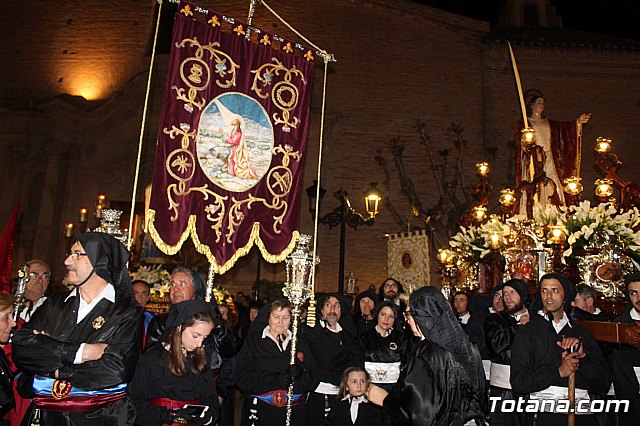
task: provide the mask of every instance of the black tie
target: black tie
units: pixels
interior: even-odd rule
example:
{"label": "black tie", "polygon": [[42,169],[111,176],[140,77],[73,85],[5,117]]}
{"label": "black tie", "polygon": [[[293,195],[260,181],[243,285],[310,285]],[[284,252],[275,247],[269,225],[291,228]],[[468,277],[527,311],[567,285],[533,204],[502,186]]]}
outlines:
{"label": "black tie", "polygon": [[285,335],[283,334],[278,334],[277,338],[278,342],[278,344],[282,352],[284,352],[285,348],[284,348],[283,344],[285,340]]}

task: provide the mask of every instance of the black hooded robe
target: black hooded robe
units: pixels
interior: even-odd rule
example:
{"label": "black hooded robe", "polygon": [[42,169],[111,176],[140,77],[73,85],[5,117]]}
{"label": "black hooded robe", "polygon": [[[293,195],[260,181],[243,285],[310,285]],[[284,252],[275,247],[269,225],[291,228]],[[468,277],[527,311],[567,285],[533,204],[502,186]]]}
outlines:
{"label": "black hooded robe", "polygon": [[[506,372],[506,368],[511,366],[511,347],[516,333],[522,325],[513,315],[503,311],[489,314],[484,320],[484,329],[486,344],[493,370],[493,385],[490,380],[489,397],[498,398],[502,400],[517,400],[518,396],[512,390],[509,383],[499,387],[498,383],[503,384],[499,379],[501,370]],[[532,422],[527,413],[507,412],[495,410],[490,412],[491,426],[524,426]],[[516,279],[512,279],[494,289],[494,294],[508,286],[514,289],[520,297],[523,307],[528,306],[528,287],[526,282]],[[507,374],[506,381],[510,380]],[[488,409],[491,410],[491,402]]]}
{"label": "black hooded robe", "polygon": [[[587,356],[581,359],[579,369],[576,373],[576,389],[585,389],[591,394],[606,395],[611,384],[610,371],[599,346],[590,332],[574,324],[567,325],[557,334],[550,321],[540,315],[537,311],[542,310],[543,302],[541,295],[541,287],[539,284],[533,304],[529,307],[531,318],[528,323],[520,328],[513,341],[511,355],[511,384],[514,392],[520,394],[528,394],[546,389],[550,386],[568,387],[568,378],[561,378],[558,369],[562,362],[562,349],[556,345],[563,337],[575,337],[582,338],[582,344]],[[554,279],[560,282],[564,290],[564,311],[569,311],[576,294],[576,288],[566,277],[557,273],[547,273],[540,278],[540,283],[547,279]],[[536,426],[563,425],[567,424],[567,415],[541,412],[536,414]],[[597,422],[594,415],[575,415],[576,425],[589,425]]]}
{"label": "black hooded robe", "polygon": [[[196,404],[208,406],[212,415],[212,425],[218,420],[219,406],[213,372],[207,367],[203,373],[199,374],[190,371],[181,376],[174,375],[167,364],[167,358],[170,354],[163,344],[157,344],[144,353],[137,366],[129,388],[129,394],[137,412],[136,425],[147,426],[155,426],[165,424],[170,424],[170,410],[164,406],[155,406],[152,400],[164,398],[181,402],[177,408],[182,408],[182,401],[192,401]],[[211,316],[215,318],[217,311],[214,305],[198,300],[191,300],[174,306],[166,321],[169,333],[197,313],[211,311]]]}
{"label": "black hooded robe", "polygon": [[[105,389],[128,383],[133,374],[140,351],[143,325],[142,307],[134,300],[126,265],[128,254],[123,245],[107,234],[85,233],[78,238],[87,254],[96,274],[111,283],[115,289],[115,304],[102,298],[80,322],[76,324],[80,296],[77,288],[69,292],[62,292],[51,295],[24,326],[16,332],[12,343],[14,362],[25,374],[52,377],[57,369],[59,379],[69,382],[74,388],[89,391]],[[83,412],[40,410],[40,425],[131,425],[135,418],[135,410],[126,395],[116,401],[95,410]],[[104,343],[108,345],[100,359],[74,365],[74,360],[81,343]],[[44,333],[34,335],[33,330]],[[38,398],[32,404],[38,405]]]}
{"label": "black hooded robe", "polygon": [[378,304],[378,295],[372,290],[367,290],[358,294],[355,299],[353,313],[353,319],[356,331],[357,336],[361,336],[369,330],[374,328],[376,324],[375,318],[367,319],[362,313],[360,307],[360,301],[366,297],[372,300],[374,307]]}
{"label": "black hooded robe", "polygon": [[[316,363],[319,381],[339,386],[343,371],[349,366],[363,366],[363,358],[362,353],[357,343],[355,332],[350,311],[350,304],[344,297],[334,294],[318,296],[317,313],[317,321],[315,327],[305,327],[303,331],[311,353]],[[326,424],[330,411],[335,409],[338,401],[336,395],[327,395],[316,392],[311,392],[307,404],[307,426],[321,426]],[[336,297],[341,303],[341,317],[339,321],[342,331],[336,333],[325,328],[320,320],[323,303],[327,297]]]}
{"label": "black hooded robe", "polygon": [[[562,362],[562,355],[563,349],[557,346],[557,342],[561,340],[563,336],[582,338],[582,344],[587,356],[580,360],[580,367],[576,373],[576,389],[583,389],[592,393],[604,395],[608,392],[611,382],[608,366],[595,339],[588,331],[576,325],[566,325],[558,334],[548,320],[536,313],[532,313],[530,321],[517,332],[512,345],[511,356],[511,383],[513,391],[520,394],[528,394],[546,389],[550,386],[568,387],[568,378],[561,378],[558,369]],[[558,425],[567,425],[567,414],[537,413],[537,426]],[[587,424],[594,424],[596,416],[588,415],[576,415],[576,425]]]}
{"label": "black hooded robe", "polygon": [[[637,425],[640,418],[640,386],[634,368],[640,368],[640,351],[637,347],[623,346],[619,348],[612,350],[609,356],[609,361],[611,368],[615,392],[618,399],[629,400],[629,411],[626,413],[618,413],[620,425],[625,426]],[[631,318],[629,308],[634,309],[629,305],[623,314],[614,320],[621,323],[633,325],[637,323]]]}
{"label": "black hooded robe", "polygon": [[385,398],[382,409],[386,414],[395,413],[399,424],[409,424],[413,426],[461,426],[471,422],[479,425],[484,423],[484,393],[485,377],[478,348],[470,342],[460,327],[454,314],[441,292],[434,287],[423,287],[412,293],[410,301],[411,315],[425,337],[419,344],[408,365],[398,381],[398,390]]}
{"label": "black hooded robe", "polygon": [[[485,320],[484,327],[487,347],[490,355],[492,365],[503,365],[510,366],[511,360],[511,347],[516,333],[521,325],[517,322],[513,316],[504,312],[499,313],[491,313]],[[526,413],[506,412],[500,410],[491,411],[491,422],[492,426],[508,425],[519,426],[529,424],[526,419]],[[511,389],[494,385],[490,385],[489,392],[489,397],[496,397],[502,400],[514,400],[518,399]]]}
{"label": "black hooded robe", "polygon": [[[76,324],[79,296],[73,295],[65,301],[70,292],[52,294],[28,322],[16,334],[13,341],[14,349],[14,360],[20,369],[30,375],[52,376],[55,370],[59,371],[58,378],[70,382],[73,387],[85,390],[96,390],[113,387],[129,381],[132,376],[140,352],[142,325],[142,309],[133,298],[117,293],[114,304],[103,298],[80,323]],[[110,405],[91,412],[66,413],[41,410],[41,424],[103,425],[114,424],[120,425],[133,424],[135,413],[126,396]],[[98,360],[75,364],[73,362],[81,343],[104,343],[108,345],[102,357]],[[100,317],[104,318],[104,325],[96,329],[95,325]],[[33,334],[34,330],[46,332],[46,334]]]}
{"label": "black hooded robe", "polygon": [[[245,395],[242,412],[242,425],[268,426],[273,425],[284,425],[286,417],[286,405],[281,407],[270,405],[254,396],[276,391],[287,391],[278,384],[280,376],[287,374],[290,362],[291,340],[282,352],[270,337],[262,337],[263,330],[268,324],[270,309],[270,304],[263,307],[251,325],[249,333],[238,355],[237,386]],[[304,337],[298,332],[295,363],[301,370],[301,375],[294,380],[294,394],[305,394],[314,390],[318,383],[318,379],[313,358],[309,350]],[[292,406],[291,425],[304,426],[306,422],[306,400]]]}

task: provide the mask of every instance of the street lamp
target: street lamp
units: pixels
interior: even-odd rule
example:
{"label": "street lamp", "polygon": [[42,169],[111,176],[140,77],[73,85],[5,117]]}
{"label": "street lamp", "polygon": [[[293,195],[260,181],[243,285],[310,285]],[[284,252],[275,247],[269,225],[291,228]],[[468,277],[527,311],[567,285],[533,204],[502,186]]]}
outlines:
{"label": "street lamp", "polygon": [[[340,205],[330,212],[325,215],[318,218],[318,222],[328,225],[330,229],[340,225],[340,237],[338,291],[340,294],[344,294],[345,256],[345,234],[347,225],[355,229],[359,226],[364,225],[372,226],[379,211],[380,204],[382,200],[382,193],[377,187],[375,182],[371,182],[369,187],[364,193],[365,205],[367,212],[367,217],[363,216],[352,207],[351,202],[346,191],[340,189],[333,194],[335,198],[339,201]],[[309,198],[309,210],[315,220],[315,215],[316,195],[318,191],[317,182],[314,180],[313,184],[305,190]],[[320,201],[322,201],[323,196],[326,191],[320,186]]]}

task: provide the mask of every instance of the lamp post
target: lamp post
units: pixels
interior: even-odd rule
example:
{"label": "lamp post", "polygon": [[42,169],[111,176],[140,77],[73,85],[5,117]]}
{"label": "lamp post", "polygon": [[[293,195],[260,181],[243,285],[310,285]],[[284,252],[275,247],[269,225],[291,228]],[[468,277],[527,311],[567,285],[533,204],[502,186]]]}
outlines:
{"label": "lamp post", "polygon": [[[379,211],[380,203],[382,200],[382,193],[377,187],[375,182],[371,182],[369,188],[364,192],[365,204],[367,212],[367,218],[353,208],[349,199],[347,192],[342,189],[337,191],[332,195],[339,201],[340,205],[330,212],[325,215],[318,218],[318,222],[328,225],[330,229],[340,225],[339,262],[338,293],[344,294],[345,266],[345,237],[347,225],[355,229],[359,226],[364,225],[372,226]],[[314,182],[306,191],[309,198],[309,210],[315,220],[315,202],[317,187],[317,181]],[[320,191],[320,202],[325,191],[321,186]]]}

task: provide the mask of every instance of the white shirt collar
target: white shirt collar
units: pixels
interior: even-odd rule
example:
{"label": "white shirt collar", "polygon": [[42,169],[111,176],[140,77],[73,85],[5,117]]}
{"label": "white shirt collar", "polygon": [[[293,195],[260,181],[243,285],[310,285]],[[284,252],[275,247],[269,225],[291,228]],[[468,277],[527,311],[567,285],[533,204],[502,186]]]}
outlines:
{"label": "white shirt collar", "polygon": [[526,315],[530,315],[526,307],[522,313],[514,314],[511,316],[519,322],[521,317]]}
{"label": "white shirt collar", "polygon": [[[98,297],[102,298],[106,298],[109,302],[115,303],[115,290],[114,286],[109,282],[106,287],[102,291],[102,292],[98,294],[94,300],[98,298]],[[79,288],[77,287],[68,294],[64,301],[65,302],[72,297],[78,296],[82,299],[78,294]]]}
{"label": "white shirt collar", "polygon": [[630,312],[630,315],[632,319],[636,321],[640,321],[640,313],[637,312],[635,308],[632,308]]}
{"label": "white shirt collar", "polygon": [[47,296],[43,296],[40,298],[35,302],[34,301],[30,310],[28,305],[24,307],[24,308],[20,314],[20,316],[23,320],[28,321],[35,312],[44,302],[47,298]]}
{"label": "white shirt collar", "polygon": [[593,311],[593,315],[599,315],[601,312],[600,308],[597,308],[596,306],[594,313]]}
{"label": "white shirt collar", "polygon": [[291,341],[292,335],[292,334],[290,330],[286,330],[286,336],[283,342],[281,343],[275,338],[273,336],[270,332],[270,326],[268,325],[263,329],[262,338],[269,338],[276,343],[277,346],[280,350],[282,353],[287,348],[290,341]]}
{"label": "white shirt collar", "polygon": [[471,316],[470,312],[468,311],[463,315],[459,316],[459,319],[462,324],[466,325],[468,322]]}
{"label": "white shirt collar", "polygon": [[369,403],[365,395],[357,397],[353,397],[348,394],[342,400],[350,400],[350,410],[351,420],[354,425],[357,419],[358,415],[359,404],[364,403]]}
{"label": "white shirt collar", "polygon": [[319,320],[320,323],[322,327],[332,332],[337,333],[341,332],[342,330],[342,328],[338,321],[338,323],[336,323],[336,327],[335,329],[331,329],[326,322],[327,321],[321,320]]}
{"label": "white shirt collar", "polygon": [[[566,313],[566,312],[563,311],[563,315],[562,319],[558,322],[552,321],[551,322],[556,332],[557,333],[558,333],[567,325],[572,326]],[[540,315],[547,320],[549,320],[548,319],[543,310],[539,310],[538,313]]]}
{"label": "white shirt collar", "polygon": [[78,287],[71,291],[69,295],[65,299],[65,303],[71,296],[75,296],[79,298],[79,306],[78,310],[77,323],[80,323],[92,310],[102,299],[105,299],[112,303],[115,303],[115,289],[113,285],[108,282],[105,287],[90,303],[86,303],[83,298],[79,294],[79,289]]}
{"label": "white shirt collar", "polygon": [[390,328],[383,333],[385,334],[381,333],[381,331],[377,324],[375,327],[376,332],[383,337],[386,337],[390,335],[392,331],[393,327]]}

